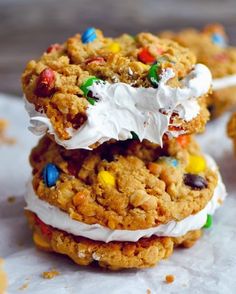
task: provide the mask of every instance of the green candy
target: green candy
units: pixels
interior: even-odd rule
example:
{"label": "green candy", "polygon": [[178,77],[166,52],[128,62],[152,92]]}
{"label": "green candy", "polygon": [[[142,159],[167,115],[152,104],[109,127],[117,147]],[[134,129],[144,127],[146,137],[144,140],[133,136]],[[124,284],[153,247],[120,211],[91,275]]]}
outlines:
{"label": "green candy", "polygon": [[157,64],[153,64],[149,70],[148,74],[148,78],[151,83],[155,89],[156,87],[157,89],[160,79],[160,77],[157,72],[160,68],[160,62],[155,63]]}
{"label": "green candy", "polygon": [[90,90],[87,88],[93,85],[92,84],[96,81],[100,81],[101,80],[95,77],[91,77],[85,81],[80,87],[80,88],[83,92],[87,99],[90,104],[94,105],[95,103],[95,99],[93,97],[89,97],[88,95]]}
{"label": "green candy", "polygon": [[204,226],[204,228],[210,228],[212,226],[213,220],[212,216],[208,214],[207,216],[207,220]]}
{"label": "green candy", "polygon": [[139,140],[139,138],[137,134],[135,132],[131,131],[132,139]]}

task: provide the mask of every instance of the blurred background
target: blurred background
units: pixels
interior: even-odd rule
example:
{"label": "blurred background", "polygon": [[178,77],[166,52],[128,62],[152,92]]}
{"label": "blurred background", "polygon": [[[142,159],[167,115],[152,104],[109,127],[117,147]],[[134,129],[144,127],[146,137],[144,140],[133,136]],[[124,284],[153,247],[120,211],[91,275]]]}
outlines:
{"label": "blurred background", "polygon": [[114,36],[123,32],[134,34],[140,31],[149,31],[155,33],[164,29],[172,29],[176,30],[188,26],[193,26],[199,28],[210,22],[220,22],[225,26],[230,38],[231,44],[236,44],[236,0],[230,0],[123,0],[11,0],[0,0],[0,92],[4,92],[21,96],[20,76],[28,60],[38,57],[51,43],[62,42],[68,37],[78,32],[83,32],[83,30],[89,26],[93,26],[103,29],[106,35]]}

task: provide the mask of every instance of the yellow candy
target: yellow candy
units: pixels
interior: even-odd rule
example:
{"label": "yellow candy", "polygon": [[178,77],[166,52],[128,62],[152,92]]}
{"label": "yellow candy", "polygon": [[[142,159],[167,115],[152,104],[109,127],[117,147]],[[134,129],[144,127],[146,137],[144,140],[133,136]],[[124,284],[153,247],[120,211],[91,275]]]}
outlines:
{"label": "yellow candy", "polygon": [[149,70],[150,66],[141,62],[137,62],[138,66],[139,66],[144,70],[142,71],[146,71]]}
{"label": "yellow candy", "polygon": [[98,174],[98,181],[103,184],[105,185],[114,186],[115,184],[115,179],[114,177],[110,172],[106,171],[100,171]]}
{"label": "yellow candy", "polygon": [[33,236],[33,240],[36,245],[44,249],[50,249],[50,244],[47,243],[49,242],[47,242],[36,232],[34,232]]}
{"label": "yellow candy", "polygon": [[202,172],[206,169],[206,163],[205,159],[201,156],[194,155],[190,155],[189,158],[189,162],[186,168],[186,172],[196,174]]}
{"label": "yellow candy", "polygon": [[120,44],[116,42],[111,43],[108,47],[108,50],[114,53],[118,53],[121,49]]}

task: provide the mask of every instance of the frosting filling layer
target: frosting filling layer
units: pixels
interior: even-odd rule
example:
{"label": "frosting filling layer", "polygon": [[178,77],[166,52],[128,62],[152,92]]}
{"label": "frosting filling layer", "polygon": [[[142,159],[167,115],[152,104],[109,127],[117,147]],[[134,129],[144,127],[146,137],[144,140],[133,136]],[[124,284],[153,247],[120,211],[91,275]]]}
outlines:
{"label": "frosting filling layer", "polygon": [[231,75],[220,78],[214,79],[213,82],[213,90],[218,90],[223,89],[229,87],[236,86],[236,73],[235,75]]}
{"label": "frosting filling layer", "polygon": [[206,222],[208,214],[212,215],[226,197],[226,190],[219,173],[215,161],[210,156],[206,155],[205,156],[209,167],[218,172],[218,184],[214,191],[214,195],[203,210],[194,215],[191,215],[180,221],[171,221],[166,224],[161,225],[147,229],[137,230],[112,230],[106,227],[96,224],[90,225],[71,219],[69,215],[58,208],[38,198],[35,194],[31,183],[28,185],[28,189],[25,198],[27,205],[25,209],[32,211],[46,224],[76,236],[82,236],[94,240],[106,242],[115,241],[128,241],[135,242],[144,237],[149,237],[153,235],[160,236],[178,237],[183,235],[192,230],[196,230],[202,228]]}
{"label": "frosting filling layer", "polygon": [[212,77],[210,71],[205,65],[197,64],[193,69],[181,82],[181,87],[175,88],[170,87],[167,82],[175,76],[174,71],[170,68],[165,69],[162,73],[158,88],[135,88],[128,84],[122,83],[95,82],[88,88],[98,100],[94,105],[89,105],[86,111],[87,117],[87,121],[77,130],[70,128],[66,130],[70,134],[71,138],[67,140],[61,140],[56,134],[50,121],[42,111],[42,113],[35,111],[34,105],[26,101],[26,108],[30,116],[30,121],[32,125],[30,128],[33,133],[40,135],[48,132],[54,135],[57,143],[63,146],[67,149],[78,149],[76,148],[90,149],[90,146],[95,143],[102,143],[111,139],[120,140],[126,140],[132,138],[131,132],[135,132],[141,141],[145,139],[157,144],[162,145],[162,138],[165,133],[175,137],[183,133],[183,131],[169,131],[170,121],[171,116],[174,114],[185,121],[190,121],[198,115],[200,107],[196,99],[207,93],[212,83]]}

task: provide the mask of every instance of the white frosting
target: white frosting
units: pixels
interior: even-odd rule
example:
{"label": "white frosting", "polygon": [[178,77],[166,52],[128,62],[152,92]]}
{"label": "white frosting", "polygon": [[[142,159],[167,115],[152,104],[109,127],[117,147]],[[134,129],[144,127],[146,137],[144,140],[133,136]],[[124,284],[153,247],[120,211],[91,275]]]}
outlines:
{"label": "white frosting", "polygon": [[[77,236],[82,236],[93,240],[97,240],[106,242],[115,241],[136,241],[143,237],[149,237],[153,235],[160,236],[167,236],[178,237],[183,235],[192,230],[196,230],[202,228],[206,222],[207,214],[212,215],[226,196],[226,190],[218,171],[218,184],[215,190],[212,198],[203,210],[194,215],[191,215],[184,219],[178,222],[174,221],[170,221],[169,223],[147,229],[139,230],[112,230],[98,224],[89,225],[70,218],[70,216],[56,207],[51,205],[46,202],[41,200],[36,196],[31,184],[30,183],[25,198],[27,205],[25,208],[35,213],[44,223]],[[218,170],[216,164],[210,156],[206,155],[208,166],[214,170]]]}
{"label": "white frosting", "polygon": [[110,139],[125,140],[132,137],[131,131],[135,132],[138,136],[140,140],[146,139],[154,143],[162,145],[162,138],[164,133],[168,133],[173,136],[176,136],[183,132],[169,132],[170,120],[171,114],[176,113],[182,119],[186,121],[190,121],[198,115],[200,109],[197,98],[207,93],[211,85],[212,81],[211,73],[205,65],[197,64],[189,74],[181,82],[181,87],[177,88],[170,87],[167,83],[170,79],[174,77],[174,73],[172,69],[168,68],[162,73],[158,88],[136,88],[124,83],[116,83],[112,84],[105,82],[94,83],[88,89],[100,100],[93,105],[89,105],[87,112],[87,121],[77,130],[71,128],[67,130],[72,137],[68,140],[61,140],[56,134],[50,121],[45,114],[35,111],[34,106],[26,101],[26,108],[30,114],[32,127],[29,128],[36,134],[42,134],[48,132],[54,134],[56,142],[68,149],[75,149],[79,148],[88,149],[93,144],[97,142],[102,143]]}
{"label": "white frosting", "polygon": [[220,78],[214,79],[213,82],[213,90],[217,90],[229,87],[236,86],[236,73],[235,75],[231,75]]}

